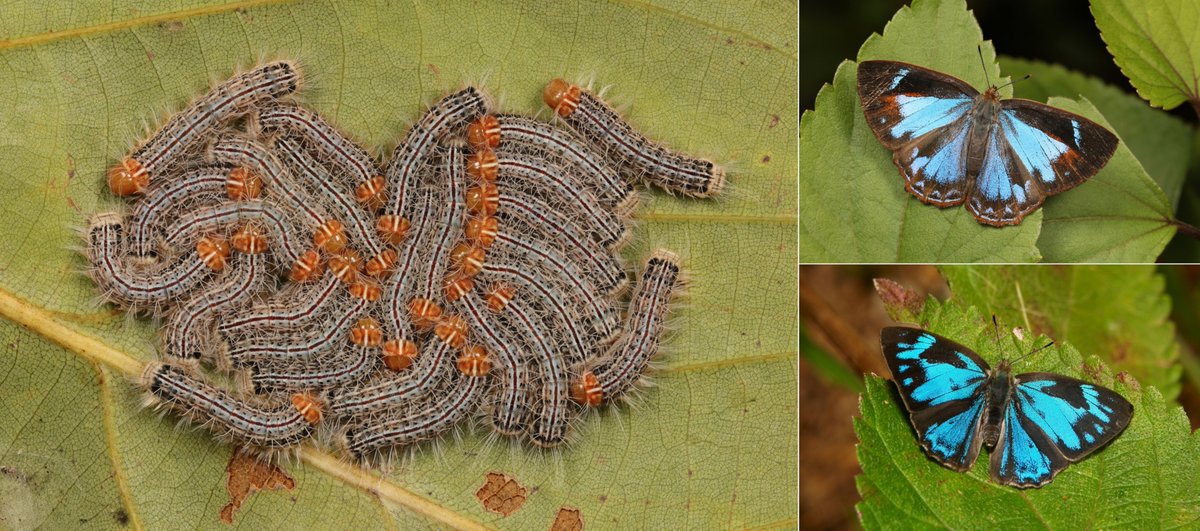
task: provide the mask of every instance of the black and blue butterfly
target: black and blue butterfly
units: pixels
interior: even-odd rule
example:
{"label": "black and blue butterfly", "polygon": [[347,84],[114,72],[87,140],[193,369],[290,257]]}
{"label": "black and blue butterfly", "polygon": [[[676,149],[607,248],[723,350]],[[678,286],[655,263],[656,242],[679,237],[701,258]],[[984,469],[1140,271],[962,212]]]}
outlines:
{"label": "black and blue butterfly", "polygon": [[1113,390],[1075,378],[1043,372],[1013,375],[1007,359],[993,369],[976,353],[953,341],[918,328],[890,327],[881,331],[882,350],[924,451],[942,465],[962,473],[972,468],[982,446],[990,448],[990,474],[994,482],[1024,488],[1044,486],[1072,462],[1077,462],[1116,438],[1128,426],[1134,410],[1131,403]]}
{"label": "black and blue butterfly", "polygon": [[991,86],[982,94],[965,82],[949,75],[903,62],[871,60],[858,65],[858,93],[868,125],[884,146],[893,152],[893,160],[905,180],[907,190],[923,202],[945,208],[966,202],[966,209],[982,224],[1001,226],[1018,224],[1049,196],[1069,190],[1095,175],[1110,159],[1119,143],[1116,135],[1087,118],[1024,98],[1000,100],[997,87]]}

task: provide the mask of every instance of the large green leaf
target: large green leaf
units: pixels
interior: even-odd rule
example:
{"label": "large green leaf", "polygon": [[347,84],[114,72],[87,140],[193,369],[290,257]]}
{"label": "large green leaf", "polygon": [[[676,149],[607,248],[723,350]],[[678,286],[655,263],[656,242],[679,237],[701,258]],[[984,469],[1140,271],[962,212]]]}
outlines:
{"label": "large green leaf", "polygon": [[1164,291],[1164,280],[1152,266],[1072,266],[1068,267],[946,267],[943,271],[957,301],[995,314],[1002,324],[1023,327],[1035,334],[1043,334],[1071,343],[1086,355],[1098,356],[1115,369],[1131,372],[1141,384],[1156,386],[1168,400],[1175,400],[1180,386],[1179,348],[1175,338],[1175,325],[1170,321],[1171,301]]}
{"label": "large green leaf", "polygon": [[1200,53],[1196,51],[1197,35],[1200,30],[1200,5],[1191,0],[1092,0],[1092,12],[1103,39],[1118,65],[1140,95],[1154,106],[1171,109],[1186,101],[1190,101],[1195,109],[1200,109]]}
{"label": "large green leaf", "polygon": [[[1083,358],[1071,344],[1062,341],[1021,363],[1016,371],[1049,371],[1097,381],[1125,395],[1134,405],[1134,416],[1126,431],[1109,445],[1060,473],[1050,484],[1037,489],[1022,490],[990,483],[986,454],[982,452],[971,471],[965,474],[946,469],[926,456],[916,440],[906,412],[888,381],[871,376],[861,403],[862,417],[854,422],[860,441],[858,453],[863,472],[856,480],[863,500],[857,505],[864,527],[873,529],[950,528],[1086,528],[1161,528],[1194,527],[1200,519],[1200,489],[1192,476],[1200,462],[1200,452],[1183,409],[1169,404],[1155,387],[1137,385],[1130,377],[1116,378],[1094,357]],[[1028,333],[1023,341],[1008,333],[997,346],[989,318],[975,309],[953,301],[945,304],[930,299],[920,319],[928,330],[954,339],[974,349],[991,364],[1046,343],[1046,337]]]}
{"label": "large green leaf", "polygon": [[[527,2],[470,3],[168,3],[137,7],[90,1],[48,10],[33,4],[8,5],[0,22],[0,192],[0,316],[4,349],[0,370],[0,527],[115,526],[126,520],[145,527],[213,527],[226,500],[224,473],[231,449],[138,407],[139,392],[125,380],[154,355],[155,327],[93,305],[94,287],[76,272],[84,264],[70,249],[85,215],[117,204],[103,192],[103,170],[126,151],[156,110],[176,108],[216,79],[262,56],[298,57],[309,77],[305,100],[369,145],[391,148],[429,100],[468,81],[482,79],[509,111],[540,112],[540,89],[550,77],[595,76],[637,126],[668,145],[733,163],[731,198],[712,202],[686,201],[655,193],[637,215],[636,241],[626,256],[638,261],[655,245],[681,251],[693,285],[655,386],[637,408],[594,415],[579,427],[580,442],[548,455],[520,444],[490,444],[482,433],[450,439],[378,479],[310,447],[288,469],[296,479],[296,491],[259,493],[248,500],[235,521],[254,527],[420,527],[432,521],[452,526],[548,527],[560,506],[579,507],[587,527],[785,526],[796,520],[796,468],[795,291],[796,54],[795,4],[775,3],[753,8],[686,2]],[[531,489],[526,505],[506,519],[484,510],[474,496],[489,471],[502,471]]]}
{"label": "large green leaf", "polygon": [[[801,118],[801,249],[805,261],[861,262],[965,262],[1082,261],[1148,262],[1156,258],[1172,235],[1170,202],[1125,146],[1120,147],[1108,166],[1078,189],[1047,199],[1045,208],[1030,215],[1018,226],[999,229],[980,225],[961,207],[941,209],[923,204],[904,190],[903,182],[891,160],[891,153],[881,146],[865,122],[855,90],[855,64],[847,61],[839,67],[832,86],[824,86],[813,109]],[[977,87],[985,87],[988,79],[997,84],[1004,83],[994,62],[994,53],[962,0],[917,0],[911,8],[901,8],[882,34],[869,37],[860,50],[857,60],[884,59],[912,62],[959,77]],[[1105,123],[1104,117],[1084,101],[1079,103],[1055,98],[1048,103]],[[981,45],[987,71],[985,76],[976,49]],[[938,46],[929,46],[929,35],[938,35]],[[1001,96],[1008,96],[1011,88],[1003,88]]]}

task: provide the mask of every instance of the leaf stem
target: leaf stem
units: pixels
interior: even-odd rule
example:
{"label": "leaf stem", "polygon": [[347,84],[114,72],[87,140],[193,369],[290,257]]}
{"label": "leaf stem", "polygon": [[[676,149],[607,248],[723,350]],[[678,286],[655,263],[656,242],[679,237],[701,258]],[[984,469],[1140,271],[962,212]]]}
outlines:
{"label": "leaf stem", "polygon": [[1198,228],[1185,222],[1175,219],[1171,219],[1170,224],[1176,227],[1179,233],[1183,234],[1196,240],[1200,240],[1200,228]]}

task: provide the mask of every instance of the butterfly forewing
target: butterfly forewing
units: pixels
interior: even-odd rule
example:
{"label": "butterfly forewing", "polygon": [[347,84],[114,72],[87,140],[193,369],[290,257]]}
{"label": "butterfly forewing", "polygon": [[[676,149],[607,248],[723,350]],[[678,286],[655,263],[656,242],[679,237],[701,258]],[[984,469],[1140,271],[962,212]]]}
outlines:
{"label": "butterfly forewing", "polygon": [[999,121],[1000,127],[1026,171],[1035,177],[1040,187],[1048,196],[1068,190],[1084,182],[1098,172],[1111,158],[1119,142],[1116,136],[1105,128],[1086,118],[1034,101],[1019,99],[1002,100]]}
{"label": "butterfly forewing", "polygon": [[960,471],[969,469],[978,455],[982,441],[979,430],[985,404],[985,386],[989,373],[988,365],[977,354],[955,342],[920,329],[903,327],[892,327],[882,330],[881,341],[884,355],[922,445],[928,454],[946,466]]}
{"label": "butterfly forewing", "polygon": [[868,124],[884,146],[894,151],[925,135],[937,133],[965,116],[978,93],[973,87],[957,78],[915,65],[891,61],[862,61],[858,68],[858,92]]}
{"label": "butterfly forewing", "polygon": [[1018,376],[1014,402],[1024,415],[1031,419],[1055,444],[1070,461],[1078,461],[1096,449],[1106,444],[1122,432],[1131,420],[1133,407],[1129,401],[1119,394],[1107,388],[1080,380],[1050,373],[1027,373]]}

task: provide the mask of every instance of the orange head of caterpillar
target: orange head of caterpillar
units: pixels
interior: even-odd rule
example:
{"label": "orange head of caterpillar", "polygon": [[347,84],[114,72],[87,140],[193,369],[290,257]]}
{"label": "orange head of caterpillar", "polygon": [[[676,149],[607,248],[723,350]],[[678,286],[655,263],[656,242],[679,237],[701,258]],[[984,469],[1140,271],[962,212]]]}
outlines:
{"label": "orange head of caterpillar", "polygon": [[570,385],[570,398],[581,405],[596,407],[602,404],[604,398],[602,389],[595,374],[591,371],[587,370],[575,381]]}
{"label": "orange head of caterpillar", "polygon": [[581,95],[581,89],[577,86],[569,83],[559,78],[555,78],[545,88],[543,92],[543,101],[557,114],[562,117],[567,117],[576,109],[579,103]]}
{"label": "orange head of caterpillar", "polygon": [[408,220],[401,216],[395,215],[385,215],[379,217],[377,221],[377,230],[383,240],[392,245],[399,245],[406,237],[410,225]]}
{"label": "orange head of caterpillar", "polygon": [[451,265],[466,276],[473,276],[477,274],[481,271],[486,259],[486,250],[481,247],[475,247],[465,242],[460,242],[453,247],[449,254]]}
{"label": "orange head of caterpillar", "polygon": [[387,276],[395,262],[397,258],[397,253],[391,249],[385,249],[376,256],[367,261],[365,267],[366,273],[377,278]]}
{"label": "orange head of caterpillar", "polygon": [[467,141],[475,150],[480,151],[496,147],[500,144],[501,138],[501,128],[498,119],[492,115],[484,115],[468,125],[467,132]]}
{"label": "orange head of caterpillar", "polygon": [[369,302],[374,302],[379,300],[382,295],[382,288],[377,284],[370,282],[359,282],[349,286],[349,293],[353,298]]}
{"label": "orange head of caterpillar", "polygon": [[111,192],[115,195],[124,197],[141,193],[148,187],[150,177],[144,166],[138,161],[131,157],[126,157],[120,163],[109,170],[107,176],[107,181]]}
{"label": "orange head of caterpillar", "polygon": [[443,341],[454,348],[462,348],[466,342],[469,330],[466,323],[462,318],[452,315],[448,315],[439,320],[434,330],[435,334]]}
{"label": "orange head of caterpillar", "polygon": [[413,342],[408,340],[389,340],[383,343],[383,360],[385,365],[388,369],[397,372],[410,367],[418,353],[417,345]]}
{"label": "orange head of caterpillar", "polygon": [[498,158],[492,150],[488,149],[484,149],[474,153],[466,159],[466,170],[468,174],[477,180],[489,182],[496,180],[498,176],[499,164]]}
{"label": "orange head of caterpillar", "polygon": [[301,257],[296,260],[289,274],[289,280],[296,282],[303,282],[320,277],[323,272],[323,264],[320,254],[315,250],[310,249],[304,253]]}
{"label": "orange head of caterpillar", "polygon": [[315,425],[321,421],[322,415],[322,404],[314,397],[307,393],[296,393],[291,396],[291,402],[296,409],[304,418],[309,423]]}
{"label": "orange head of caterpillar", "polygon": [[482,345],[472,345],[465,348],[460,354],[457,360],[457,367],[459,371],[465,375],[473,377],[480,377],[485,375],[490,371],[492,364],[487,351]]}
{"label": "orange head of caterpillar", "polygon": [[196,251],[200,258],[208,267],[214,271],[221,271],[225,266],[230,253],[230,245],[222,238],[206,236],[201,238],[196,244]]}
{"label": "orange head of caterpillar", "polygon": [[383,341],[382,337],[383,333],[382,327],[376,320],[369,318],[363,318],[356,322],[350,331],[350,338],[351,342],[357,345],[369,347],[379,346]]}
{"label": "orange head of caterpillar", "polygon": [[438,304],[429,299],[423,298],[415,298],[408,303],[408,307],[413,324],[418,330],[426,331],[434,326],[442,314],[442,310]]}
{"label": "orange head of caterpillar", "polygon": [[338,221],[334,219],[329,219],[320,225],[314,233],[313,238],[314,245],[331,253],[338,253],[345,249],[347,242],[343,225]]}
{"label": "orange head of caterpillar", "polygon": [[236,167],[230,171],[226,179],[225,188],[228,198],[234,201],[256,199],[262,194],[263,182],[259,175],[243,167]]}
{"label": "orange head of caterpillar", "polygon": [[232,236],[231,240],[233,248],[244,254],[250,255],[264,253],[268,247],[267,237],[254,225],[246,225],[239,230]]}
{"label": "orange head of caterpillar", "polygon": [[343,255],[335,255],[328,260],[328,267],[331,273],[343,282],[349,285],[354,285],[358,277],[358,266],[356,262],[353,258]]}
{"label": "orange head of caterpillar", "polygon": [[497,187],[493,184],[489,182],[484,182],[479,185],[468,189],[465,196],[467,208],[473,213],[479,215],[494,215],[498,209],[499,203],[499,192]]}
{"label": "orange head of caterpillar", "polygon": [[472,290],[474,285],[472,277],[461,273],[457,273],[447,278],[444,287],[445,295],[448,300],[453,302],[458,300],[464,296]]}
{"label": "orange head of caterpillar", "polygon": [[470,217],[465,224],[464,231],[465,237],[472,243],[481,247],[486,248],[493,244],[498,233],[498,219],[493,216],[485,216]]}
{"label": "orange head of caterpillar", "polygon": [[382,207],[385,197],[386,182],[383,176],[377,175],[361,183],[356,187],[355,194],[356,199],[360,204],[373,211]]}

